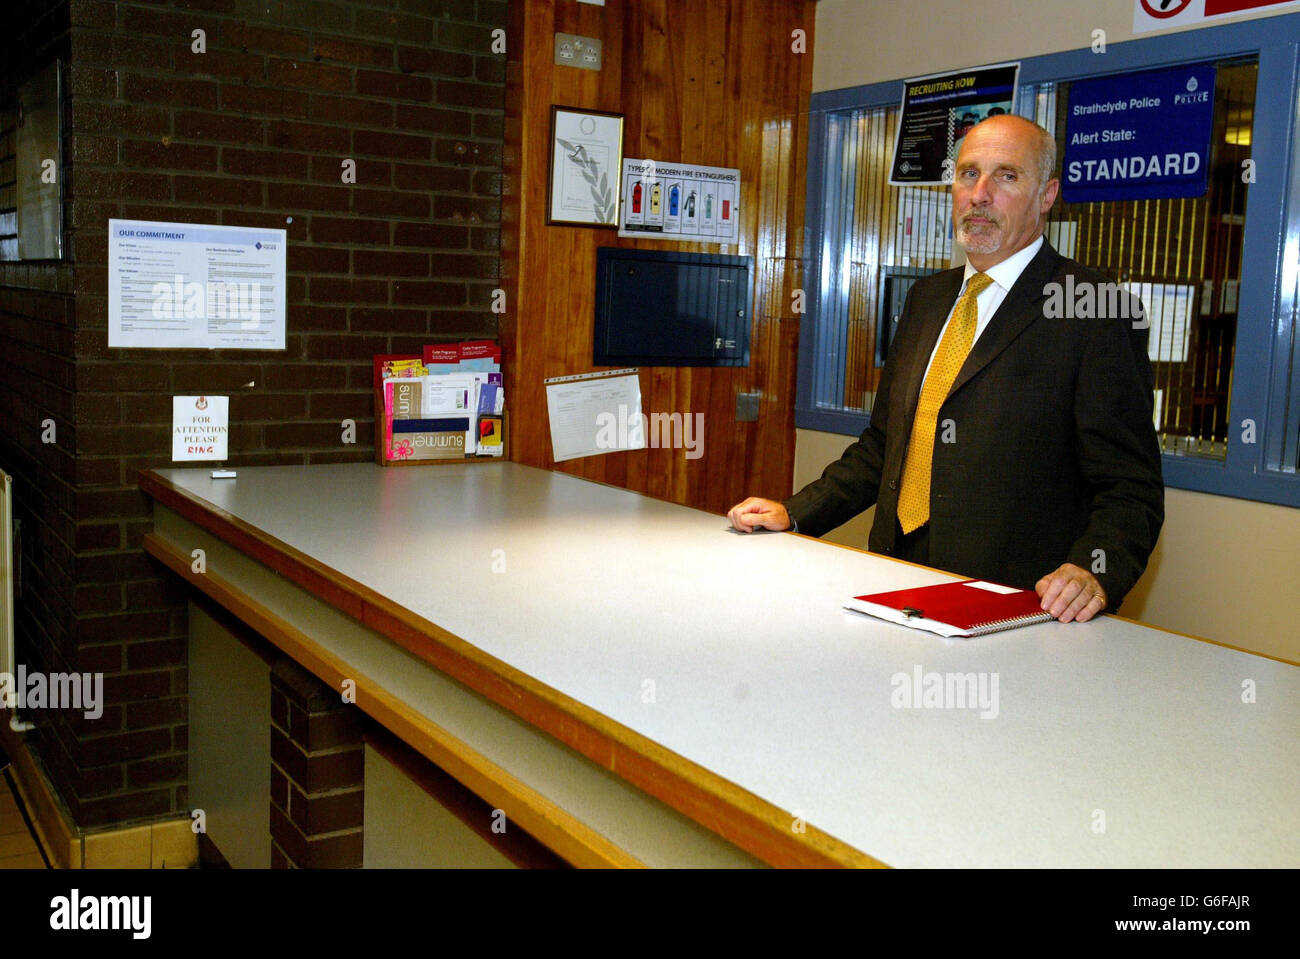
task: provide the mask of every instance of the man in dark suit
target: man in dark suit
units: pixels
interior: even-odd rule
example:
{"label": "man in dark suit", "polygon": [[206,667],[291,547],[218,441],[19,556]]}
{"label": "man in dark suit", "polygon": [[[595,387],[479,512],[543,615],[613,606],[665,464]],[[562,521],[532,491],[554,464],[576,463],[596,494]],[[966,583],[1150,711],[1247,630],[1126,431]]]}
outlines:
{"label": "man in dark suit", "polygon": [[1086,621],[1102,610],[1116,609],[1144,570],[1163,521],[1163,488],[1144,320],[1130,298],[1116,298],[1107,277],[1056,253],[1042,238],[1043,220],[1057,197],[1054,139],[1047,131],[1023,118],[1009,115],[986,119],[967,134],[957,158],[953,188],[953,225],[968,265],[916,281],[907,300],[880,384],[868,429],[815,481],[783,503],[752,497],[733,507],[728,516],[737,530],[791,530],[819,537],[874,504],[877,508],[868,546],[872,551],[974,577],[1038,590],[1044,609],[1063,622]]}

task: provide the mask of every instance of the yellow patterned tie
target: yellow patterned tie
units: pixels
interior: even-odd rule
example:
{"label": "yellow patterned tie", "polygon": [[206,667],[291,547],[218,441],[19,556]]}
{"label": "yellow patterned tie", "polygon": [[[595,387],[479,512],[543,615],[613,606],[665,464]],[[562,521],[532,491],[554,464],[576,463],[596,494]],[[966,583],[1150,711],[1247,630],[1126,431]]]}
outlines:
{"label": "yellow patterned tie", "polygon": [[906,456],[897,510],[898,519],[904,533],[910,533],[927,522],[930,516],[931,471],[938,413],[972,346],[977,324],[977,297],[993,281],[987,274],[977,273],[970,278],[965,292],[958,301],[922,387]]}

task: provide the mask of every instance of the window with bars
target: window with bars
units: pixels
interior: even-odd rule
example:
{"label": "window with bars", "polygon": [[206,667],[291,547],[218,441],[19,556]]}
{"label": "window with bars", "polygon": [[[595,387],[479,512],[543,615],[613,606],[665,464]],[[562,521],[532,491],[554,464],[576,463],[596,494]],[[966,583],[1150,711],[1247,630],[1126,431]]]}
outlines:
{"label": "window with bars", "polygon": [[[1195,199],[1160,199],[1097,203],[1057,203],[1049,215],[1058,251],[1106,274],[1141,298],[1150,323],[1148,351],[1155,376],[1155,413],[1157,430],[1165,450],[1224,460],[1227,448],[1230,390],[1242,267],[1242,252],[1248,185],[1242,178],[1243,161],[1249,159],[1258,69],[1257,57],[1217,63],[1207,192]],[[1024,90],[1032,118],[1056,134],[1058,144],[1065,144],[1069,82],[1041,84]]]}
{"label": "window with bars", "polygon": [[[1300,30],[1299,15],[1123,44],[1124,54],[1103,62],[1123,73],[1183,63],[1212,63],[1217,67],[1207,193],[1199,198],[1056,204],[1048,216],[1047,239],[1059,251],[1099,270],[1142,298],[1150,321],[1149,350],[1156,382],[1156,427],[1166,453],[1167,484],[1300,505],[1300,374],[1297,310],[1300,296],[1300,172],[1295,75],[1300,75],[1296,45],[1279,41],[1287,24]],[[896,318],[915,279],[952,266],[951,196],[948,187],[893,187],[888,182],[902,82],[814,95],[809,194],[810,227],[817,233],[813,317],[802,337],[797,427],[853,434],[865,428]],[[1054,132],[1063,157],[1071,80],[1095,75],[1095,56],[1060,54],[1023,62],[1017,110]]]}
{"label": "window with bars", "polygon": [[919,277],[948,268],[952,257],[951,196],[948,187],[893,187],[888,182],[898,116],[897,106],[847,111],[827,117],[827,168],[824,174],[827,228],[823,234],[818,325],[831,347],[818,356],[816,404],[823,410],[869,412],[887,352],[889,339],[911,284]]}

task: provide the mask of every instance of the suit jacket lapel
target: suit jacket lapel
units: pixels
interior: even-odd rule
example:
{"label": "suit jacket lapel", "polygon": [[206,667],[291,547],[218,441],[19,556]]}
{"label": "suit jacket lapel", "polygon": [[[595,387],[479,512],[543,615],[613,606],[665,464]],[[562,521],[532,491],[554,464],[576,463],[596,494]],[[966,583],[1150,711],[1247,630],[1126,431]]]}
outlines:
{"label": "suit jacket lapel", "polygon": [[910,423],[914,414],[929,358],[938,342],[939,335],[956,300],[963,282],[963,269],[952,269],[941,273],[925,303],[917,303],[917,309],[922,318],[922,326],[916,342],[916,352],[909,366],[909,376],[905,385],[906,407],[906,421]]}
{"label": "suit jacket lapel", "polygon": [[1062,257],[1045,242],[1043,246],[1026,267],[1012,288],[1008,292],[983,333],[977,340],[953,383],[949,395],[957,391],[1001,352],[1031,323],[1042,316],[1041,303],[1047,297],[1043,287],[1051,280]]}

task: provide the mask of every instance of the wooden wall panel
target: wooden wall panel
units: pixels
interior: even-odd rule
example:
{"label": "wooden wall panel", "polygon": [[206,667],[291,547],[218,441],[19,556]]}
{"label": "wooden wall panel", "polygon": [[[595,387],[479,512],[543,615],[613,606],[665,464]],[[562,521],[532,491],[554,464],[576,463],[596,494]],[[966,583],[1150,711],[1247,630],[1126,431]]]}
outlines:
{"label": "wooden wall panel", "polygon": [[[565,0],[512,0],[507,104],[506,195],[503,200],[503,253],[508,307],[500,328],[510,397],[512,458],[523,463],[563,471],[720,513],[747,494],[784,497],[791,492],[794,446],[793,412],[799,317],[792,314],[791,293],[802,284],[807,105],[812,83],[813,0],[609,0],[604,8]],[[704,414],[703,456],[689,460],[681,448],[609,453],[556,465],[551,452],[543,378],[592,371],[596,247],[613,246],[749,255],[755,259],[750,366],[746,368],[640,368],[644,412]],[[741,169],[740,243],[720,246],[618,238],[616,230],[546,226],[550,109],[553,104],[621,113],[625,116],[624,155]],[[552,64],[555,32],[601,38],[605,65],[600,73]],[[737,423],[733,417],[737,392],[762,394],[757,423]],[[792,51],[792,30],[806,31],[805,53]]]}

